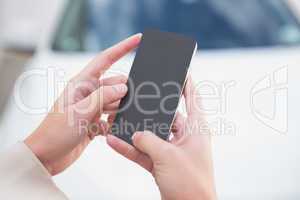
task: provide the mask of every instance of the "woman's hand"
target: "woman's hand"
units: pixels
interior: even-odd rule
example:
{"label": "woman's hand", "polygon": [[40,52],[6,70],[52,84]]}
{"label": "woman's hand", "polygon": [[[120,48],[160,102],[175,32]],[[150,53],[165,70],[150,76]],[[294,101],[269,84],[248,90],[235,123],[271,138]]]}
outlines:
{"label": "woman's hand", "polygon": [[106,122],[100,120],[101,115],[105,113],[111,114],[117,109],[120,100],[127,92],[126,81],[126,77],[118,76],[108,78],[100,80],[102,74],[115,62],[127,53],[136,48],[139,43],[141,38],[141,34],[137,34],[104,51],[88,64],[89,65],[70,81],[62,94],[56,102],[51,111],[37,129],[24,141],[28,146],[44,165],[52,175],[58,174],[71,165],[81,154],[86,147],[95,136],[106,133],[110,125]]}
{"label": "woman's hand", "polygon": [[148,132],[138,132],[133,135],[133,143],[136,148],[111,135],[107,135],[107,143],[115,150],[127,158],[137,163],[152,173],[160,190],[162,199],[165,200],[193,200],[200,199],[205,200],[216,199],[214,184],[213,166],[212,161],[210,135],[206,125],[207,125],[200,111],[199,104],[197,100],[196,90],[189,77],[186,85],[184,94],[188,117],[186,118],[178,113],[175,120],[172,130],[174,136],[169,143],[159,138],[152,133]]}

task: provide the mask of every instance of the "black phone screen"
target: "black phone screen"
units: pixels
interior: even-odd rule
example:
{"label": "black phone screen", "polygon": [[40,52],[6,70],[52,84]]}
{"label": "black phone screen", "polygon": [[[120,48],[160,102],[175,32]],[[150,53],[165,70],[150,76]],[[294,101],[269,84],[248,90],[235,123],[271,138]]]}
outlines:
{"label": "black phone screen", "polygon": [[165,140],[169,137],[171,127],[180,99],[188,71],[189,66],[194,53],[197,47],[196,43],[193,39],[179,35],[174,33],[164,32],[153,30],[149,30],[144,32],[141,42],[136,54],[129,76],[127,84],[128,88],[128,93],[121,101],[119,109],[111,129],[112,134],[122,139],[132,145],[131,137],[137,131],[142,131],[147,130],[151,131],[161,138]]}

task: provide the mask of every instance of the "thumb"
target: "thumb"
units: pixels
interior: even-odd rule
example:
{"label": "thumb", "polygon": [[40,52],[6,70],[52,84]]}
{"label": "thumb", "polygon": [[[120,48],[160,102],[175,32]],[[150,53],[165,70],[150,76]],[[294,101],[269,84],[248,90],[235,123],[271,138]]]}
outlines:
{"label": "thumb", "polygon": [[137,132],[133,135],[132,140],[135,147],[142,152],[148,155],[153,161],[161,159],[164,154],[167,153],[166,150],[174,148],[175,147],[171,144],[163,140],[157,136],[153,133],[149,131],[145,131],[143,132]]}

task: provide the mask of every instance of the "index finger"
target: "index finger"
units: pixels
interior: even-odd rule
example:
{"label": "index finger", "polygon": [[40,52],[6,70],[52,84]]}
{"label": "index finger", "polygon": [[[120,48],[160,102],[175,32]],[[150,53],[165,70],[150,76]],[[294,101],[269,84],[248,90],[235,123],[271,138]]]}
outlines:
{"label": "index finger", "polygon": [[137,47],[141,40],[142,34],[140,33],[132,36],[109,48],[100,53],[99,55],[94,58],[82,72],[83,74],[99,78],[99,76],[103,73],[114,63],[122,57]]}

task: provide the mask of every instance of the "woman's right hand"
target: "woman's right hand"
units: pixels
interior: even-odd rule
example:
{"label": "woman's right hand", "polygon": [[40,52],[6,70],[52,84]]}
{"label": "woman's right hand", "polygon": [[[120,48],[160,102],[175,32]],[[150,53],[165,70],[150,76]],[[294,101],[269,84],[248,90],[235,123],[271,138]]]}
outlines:
{"label": "woman's right hand", "polygon": [[187,112],[187,119],[178,113],[175,120],[172,130],[174,137],[168,142],[161,139],[150,132],[138,132],[133,135],[133,141],[134,147],[112,135],[107,135],[107,143],[115,150],[127,158],[139,164],[152,174],[158,186],[163,200],[194,200],[198,199],[207,200],[216,199],[213,170],[211,147],[210,134],[203,116],[198,105],[196,90],[189,77],[184,92]]}

